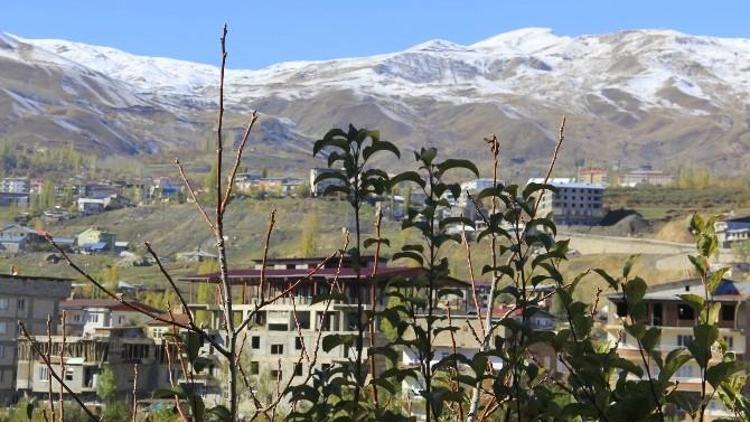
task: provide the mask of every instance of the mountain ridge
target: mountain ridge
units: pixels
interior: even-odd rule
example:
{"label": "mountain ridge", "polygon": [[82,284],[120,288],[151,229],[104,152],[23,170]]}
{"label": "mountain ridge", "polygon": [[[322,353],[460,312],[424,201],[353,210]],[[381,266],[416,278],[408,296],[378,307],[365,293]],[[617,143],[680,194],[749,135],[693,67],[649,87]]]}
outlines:
{"label": "mountain ridge", "polygon": [[[572,165],[583,161],[612,166],[663,165],[668,161],[708,166],[724,172],[740,171],[750,144],[746,114],[750,97],[750,39],[690,35],[670,30],[631,30],[599,35],[557,36],[548,28],[523,28],[464,45],[445,40],[429,40],[401,51],[366,57],[280,63],[254,70],[232,69],[227,70],[226,100],[233,112],[244,113],[256,108],[274,122],[271,126],[294,136],[294,155],[331,126],[349,124],[382,128],[383,134],[410,148],[428,142],[472,158],[484,158],[478,147],[482,136],[492,131],[505,136],[510,161],[517,171],[532,172],[541,166],[554,139],[560,114],[569,116],[571,144],[565,164]],[[189,146],[195,137],[188,132],[210,130],[210,115],[216,107],[218,67],[168,58],[138,56],[111,48],[58,40],[30,40],[6,34],[0,36],[0,71],[13,63],[60,72],[69,79],[91,77],[106,95],[82,95],[99,108],[110,106],[114,111],[136,107],[148,109],[164,118],[144,130],[157,146],[143,149],[135,134],[132,147],[123,153],[147,153]],[[19,108],[27,97],[7,88],[7,80],[0,76],[0,112],[5,101]],[[165,137],[158,127],[166,119],[167,133],[177,133],[177,141]],[[40,88],[26,85],[32,95]],[[128,133],[126,121],[121,129]]]}

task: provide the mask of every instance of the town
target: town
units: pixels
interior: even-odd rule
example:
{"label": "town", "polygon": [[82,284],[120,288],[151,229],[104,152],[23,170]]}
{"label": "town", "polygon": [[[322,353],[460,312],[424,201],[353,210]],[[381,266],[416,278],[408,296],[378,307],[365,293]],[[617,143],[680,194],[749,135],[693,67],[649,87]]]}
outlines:
{"label": "town", "polygon": [[[166,294],[165,285],[149,281],[134,283],[118,278],[118,270],[108,282],[118,299],[97,294],[75,278],[26,274],[21,267],[11,266],[0,282],[0,357],[0,400],[8,406],[23,398],[41,398],[61,386],[50,374],[48,361],[60,366],[67,388],[94,408],[103,404],[100,382],[110,383],[115,396],[138,400],[145,411],[164,402],[146,394],[170,383],[197,393],[208,403],[221,403],[221,367],[209,343],[198,352],[210,363],[197,379],[174,361],[180,352],[165,338],[181,332],[169,320],[187,324],[189,311],[218,339],[222,334],[222,307],[216,271],[218,256],[199,246],[161,259],[187,265],[188,271],[179,276],[179,288],[187,301],[187,308],[147,299]],[[328,368],[355,353],[344,345],[321,352],[310,368],[299,357],[313,345],[320,333],[342,335],[357,333],[354,286],[355,266],[353,262],[327,263],[322,256],[279,256],[230,270],[238,324],[248,319],[245,350],[248,376],[266,400],[273,401],[273,380],[295,385],[316,368]],[[122,239],[104,227],[91,226],[69,237],[46,237],[45,226],[76,219],[84,220],[125,208],[160,207],[192,201],[184,186],[167,178],[144,181],[97,181],[64,188],[24,177],[2,178],[3,206],[17,214],[0,232],[0,247],[7,260],[42,253],[49,268],[64,260],[63,254],[109,258],[109,267],[156,266],[154,258],[137,254],[133,239]],[[690,244],[651,240],[635,229],[613,235],[592,234],[591,230],[642,215],[609,209],[605,200],[607,189],[665,189],[675,184],[675,177],[665,172],[642,168],[622,174],[611,184],[608,169],[588,167],[578,169],[574,178],[551,178],[545,182],[556,190],[541,200],[539,213],[550,216],[571,242],[573,255],[640,253],[660,257],[662,266],[689,252]],[[440,313],[450,312],[453,323],[470,328],[435,336],[433,366],[457,350],[470,358],[481,351],[474,337],[481,324],[480,315],[510,315],[520,321],[522,316],[501,301],[490,304],[490,280],[470,281],[450,276],[440,282],[462,293],[447,299]],[[697,317],[692,308],[680,303],[679,293],[701,291],[701,280],[686,275],[652,286],[644,296],[648,303],[648,325],[667,329],[659,346],[664,353],[692,342],[691,329]],[[323,194],[338,178],[319,180],[320,174],[340,171],[326,168],[310,169],[309,180],[241,173],[236,176],[236,196],[262,202],[280,198],[329,202],[342,200]],[[730,351],[745,357],[744,309],[750,282],[732,279],[730,271],[719,285],[721,337]],[[461,194],[456,198],[446,191],[447,205],[439,219],[464,218],[475,223],[456,230],[467,239],[475,239],[490,211],[478,198],[481,192],[494,186],[494,180],[479,178],[460,182]],[[621,293],[607,293],[596,315],[603,337],[639,365],[638,347],[623,329],[628,313]],[[738,246],[750,241],[750,218],[728,216],[714,224],[723,251],[721,264],[729,264],[739,276],[749,271]],[[364,299],[366,311],[383,312],[388,306],[387,279],[421,277],[412,267],[391,263],[385,257],[364,256],[363,269],[383,281]],[[549,299],[556,286],[539,284],[528,291],[538,309],[527,319],[534,329],[556,333],[568,326],[555,302]],[[371,198],[371,205],[389,220],[401,223],[410,207],[424,203],[426,198],[400,183],[387,196]],[[281,295],[288,283],[304,277],[323,262],[323,266],[293,292],[256,314],[257,297]],[[675,374],[681,391],[692,392],[699,387],[699,368],[686,364]],[[420,416],[420,384],[406,379],[400,391],[413,415]],[[540,345],[532,349],[534,356],[559,376],[566,376],[566,368],[556,364],[555,351]],[[343,298],[327,304],[314,298],[335,281],[343,284]],[[389,330],[383,323],[365,339],[375,345],[388,343]],[[402,367],[419,365],[419,357],[405,349],[397,360]],[[54,191],[46,209],[38,206],[43,189]],[[385,360],[375,360],[375,374],[386,370]],[[711,415],[723,415],[721,406],[711,407]],[[526,184],[545,183],[543,178],[530,178]],[[131,398],[127,394],[135,387],[143,393]],[[512,336],[499,330],[497,336]],[[492,365],[503,366],[496,358]],[[137,364],[139,377],[132,372]]]}

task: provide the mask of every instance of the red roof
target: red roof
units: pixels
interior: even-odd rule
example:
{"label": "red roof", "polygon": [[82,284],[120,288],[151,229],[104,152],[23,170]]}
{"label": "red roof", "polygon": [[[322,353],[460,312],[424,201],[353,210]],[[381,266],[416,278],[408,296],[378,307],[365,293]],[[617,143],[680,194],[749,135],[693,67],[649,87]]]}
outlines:
{"label": "red roof", "polygon": [[[68,310],[71,309],[99,308],[106,308],[114,311],[129,312],[138,312],[130,307],[114,299],[70,299],[60,302],[60,308]],[[161,311],[143,303],[132,301],[128,301],[128,303],[141,310],[153,314],[159,314]]]}
{"label": "red roof", "polygon": [[169,312],[163,313],[157,316],[162,320],[157,319],[153,319],[146,324],[149,326],[158,326],[162,325],[167,326],[173,325],[163,321],[164,320],[168,321],[172,321],[178,324],[187,326],[189,323],[189,319],[188,315],[184,313],[180,313],[172,312],[171,316]]}
{"label": "red roof", "polygon": [[[314,268],[306,269],[280,269],[266,268],[264,275],[267,282],[275,282],[294,281],[307,278]],[[413,278],[426,275],[426,271],[422,268],[414,267],[387,267],[383,265],[378,268],[375,278],[380,280],[397,277]],[[335,268],[322,268],[309,278],[316,279],[332,280],[338,277],[342,281],[351,281],[357,277],[355,269],[348,267],[344,267],[339,270]],[[261,270],[257,269],[230,270],[229,276],[230,280],[236,283],[243,282],[256,282],[260,280]],[[201,275],[182,276],[179,280],[192,282],[201,281],[217,282],[221,276],[219,272]],[[466,282],[450,277],[445,277],[443,281],[449,284],[467,285]],[[369,277],[372,272],[372,268],[361,268],[361,277]]]}

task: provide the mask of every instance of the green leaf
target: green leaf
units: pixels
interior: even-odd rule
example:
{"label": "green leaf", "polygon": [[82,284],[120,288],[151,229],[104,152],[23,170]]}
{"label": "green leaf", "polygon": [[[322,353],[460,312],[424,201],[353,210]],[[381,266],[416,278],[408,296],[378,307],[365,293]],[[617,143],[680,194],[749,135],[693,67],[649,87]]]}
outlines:
{"label": "green leaf", "polygon": [[693,330],[695,340],[688,345],[688,349],[691,353],[698,364],[702,368],[706,368],[711,356],[711,348],[717,340],[719,336],[719,329],[715,326],[705,324],[701,324],[694,327]]}
{"label": "green leaf", "polygon": [[545,184],[533,182],[527,184],[522,193],[522,199],[527,200],[533,196],[536,192],[541,191],[549,191],[553,193],[557,191],[556,187],[550,184]]}
{"label": "green leaf", "polygon": [[682,294],[678,296],[691,307],[696,313],[700,313],[703,308],[704,304],[704,298],[698,295],[694,294]]}
{"label": "green leaf", "polygon": [[647,289],[647,285],[643,279],[639,278],[634,278],[623,285],[623,290],[629,305],[633,306],[642,301]]}
{"label": "green leaf", "polygon": [[401,251],[393,254],[392,259],[394,261],[400,259],[408,259],[412,260],[416,262],[421,266],[423,265],[424,261],[422,257],[419,253],[411,251]]}
{"label": "green leaf", "polygon": [[712,295],[718,287],[725,274],[730,270],[730,268],[724,267],[714,272],[708,277],[707,284],[708,290]]}
{"label": "green leaf", "polygon": [[194,363],[198,355],[200,349],[203,345],[203,340],[201,336],[197,333],[193,332],[187,332],[183,334],[183,341],[188,359],[189,363]]}
{"label": "green leaf", "polygon": [[417,172],[413,171],[407,171],[390,178],[389,182],[391,187],[391,189],[400,183],[407,182],[407,181],[415,183],[421,187],[425,189],[426,183],[420,176]]}
{"label": "green leaf", "polygon": [[623,278],[627,279],[631,271],[633,266],[638,259],[640,258],[640,254],[630,255],[629,257],[626,261],[623,267],[623,271],[622,272]]}
{"label": "green leaf", "polygon": [[479,177],[479,172],[475,164],[469,160],[457,159],[448,159],[438,164],[437,167],[441,174],[445,174],[446,171],[451,169],[458,168],[462,168],[471,171],[477,177]]}
{"label": "green leaf", "polygon": [[652,351],[660,341],[661,333],[661,329],[657,327],[650,327],[645,333],[641,339],[641,343],[646,351]]}
{"label": "green leaf", "polygon": [[176,396],[184,400],[187,396],[183,388],[179,386],[176,386],[172,388],[160,388],[156,390],[152,393],[152,397],[156,399],[172,399]]}
{"label": "green leaf", "polygon": [[707,259],[703,256],[698,256],[688,255],[688,258],[691,262],[696,270],[701,276],[705,276],[708,272],[709,265]]}
{"label": "green leaf", "polygon": [[398,158],[400,158],[400,152],[398,148],[393,143],[386,141],[378,141],[373,138],[373,141],[371,145],[363,149],[363,157],[366,162],[372,155],[380,151],[387,151],[393,153]]}
{"label": "green leaf", "polygon": [[664,361],[664,365],[659,374],[659,379],[660,383],[665,384],[676,372],[680,368],[691,359],[691,355],[683,348],[676,348],[669,352]]}
{"label": "green leaf", "polygon": [[608,274],[605,270],[601,269],[594,269],[593,271],[595,272],[603,278],[613,290],[618,290],[619,286],[619,282]]}
{"label": "green leaf", "polygon": [[710,367],[706,371],[706,379],[714,388],[718,388],[720,384],[736,373],[744,369],[743,363],[739,361],[724,361]]}

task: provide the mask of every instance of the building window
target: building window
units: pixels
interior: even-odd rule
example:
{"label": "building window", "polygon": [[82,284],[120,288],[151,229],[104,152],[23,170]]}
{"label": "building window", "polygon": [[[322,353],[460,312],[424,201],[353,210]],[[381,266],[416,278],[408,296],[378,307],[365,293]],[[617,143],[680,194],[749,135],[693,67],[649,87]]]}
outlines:
{"label": "building window", "polygon": [[0,359],[5,357],[5,345],[0,345]]}
{"label": "building window", "polygon": [[0,298],[0,310],[7,310],[9,305],[8,300],[7,298]]}
{"label": "building window", "polygon": [[625,302],[617,302],[616,305],[616,310],[617,316],[622,317],[623,317],[627,316],[628,312],[627,303]]}
{"label": "building window", "polygon": [[294,372],[295,376],[302,376],[303,372],[303,368],[302,363],[295,363]]}
{"label": "building window", "polygon": [[692,342],[694,338],[692,335],[677,335],[677,345],[686,347],[690,345]]}
{"label": "building window", "polygon": [[271,378],[275,380],[280,379],[282,376],[282,372],[278,370],[271,370],[270,373]]}
{"label": "building window", "polygon": [[283,354],[283,345],[281,344],[275,344],[271,345],[271,354],[275,355],[279,355]]}
{"label": "building window", "polygon": [[724,336],[723,339],[726,345],[728,350],[732,350],[733,348],[733,337],[731,336]]}
{"label": "building window", "polygon": [[260,337],[256,336],[253,336],[251,339],[251,345],[252,349],[259,349],[260,347]]}
{"label": "building window", "polygon": [[297,350],[301,350],[303,347],[303,338],[301,337],[296,337],[295,340],[295,349]]}
{"label": "building window", "polygon": [[7,332],[7,322],[3,321],[0,321],[0,334],[6,334]]}
{"label": "building window", "polygon": [[722,304],[721,307],[721,320],[724,321],[734,321],[735,313],[735,305],[733,304]]}
{"label": "building window", "polygon": [[289,330],[287,324],[268,324],[268,329],[271,331],[287,331]]}
{"label": "building window", "polygon": [[694,375],[693,366],[689,364],[685,364],[679,368],[675,374],[677,378],[690,378],[694,377]]}
{"label": "building window", "polygon": [[49,380],[49,376],[48,367],[44,366],[40,366],[42,367],[39,367],[39,380],[42,381],[48,382]]}
{"label": "building window", "polygon": [[662,303],[654,303],[652,306],[652,325],[656,326],[660,326],[662,325],[663,313],[663,307]]}
{"label": "building window", "polygon": [[259,362],[257,361],[251,361],[250,364],[250,375],[258,375],[259,373]]}
{"label": "building window", "polygon": [[74,369],[72,368],[66,368],[65,371],[65,381],[73,381],[74,375]]}
{"label": "building window", "polygon": [[81,314],[79,313],[75,313],[73,316],[73,321],[78,323],[79,322],[81,321]]}
{"label": "building window", "polygon": [[25,310],[25,299],[23,298],[19,298],[17,301],[17,308],[20,312],[21,311]]}
{"label": "building window", "polygon": [[87,320],[88,322],[97,323],[99,322],[99,314],[89,314]]}
{"label": "building window", "polygon": [[694,320],[694,313],[693,309],[688,305],[686,304],[679,304],[678,307],[678,319],[683,320]]}

